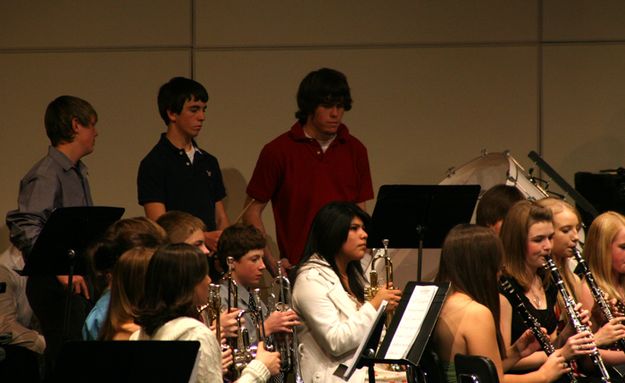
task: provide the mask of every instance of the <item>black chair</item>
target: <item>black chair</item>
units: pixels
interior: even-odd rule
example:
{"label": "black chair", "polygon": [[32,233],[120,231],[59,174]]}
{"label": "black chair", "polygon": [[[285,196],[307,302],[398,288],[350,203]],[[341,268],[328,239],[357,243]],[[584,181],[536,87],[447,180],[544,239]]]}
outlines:
{"label": "black chair", "polygon": [[456,354],[454,362],[456,371],[457,381],[459,383],[499,383],[499,381],[496,369],[493,363],[489,358],[482,356]]}
{"label": "black chair", "polygon": [[428,346],[424,351],[421,357],[419,364],[420,369],[420,373],[416,380],[416,381],[428,383],[444,383],[446,382],[443,370],[438,355]]}

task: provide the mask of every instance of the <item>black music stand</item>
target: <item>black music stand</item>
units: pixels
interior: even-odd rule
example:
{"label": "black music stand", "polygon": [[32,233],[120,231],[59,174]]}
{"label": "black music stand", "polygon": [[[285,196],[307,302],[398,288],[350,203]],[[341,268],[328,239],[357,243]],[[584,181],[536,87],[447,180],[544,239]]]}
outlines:
{"label": "black music stand", "polygon": [[[398,306],[394,313],[390,326],[387,328],[384,340],[378,349],[381,334],[384,322],[383,316],[378,316],[365,340],[364,347],[360,348],[361,352],[356,357],[355,368],[368,367],[369,383],[375,383],[374,364],[379,363],[407,366],[407,382],[416,382],[415,369],[419,369],[422,356],[430,338],[449,290],[449,282],[439,283],[418,282],[412,281],[406,285]],[[419,310],[424,310],[418,301],[411,302],[411,298],[417,286],[437,286],[437,290],[427,310],[418,333],[411,343],[402,338],[402,343],[406,344],[406,353],[400,358],[388,358],[388,352],[400,325],[402,318],[408,309],[412,310],[416,309],[408,305],[417,305]],[[334,374],[346,380],[352,375],[344,376],[347,369],[345,365],[340,365]],[[403,336],[398,333],[398,337]]]}
{"label": "black music stand", "polygon": [[184,383],[189,382],[195,363],[199,347],[199,341],[71,341],[64,344],[52,376],[54,381],[69,383],[74,382],[161,382]]}
{"label": "black music stand", "polygon": [[117,207],[87,206],[69,207],[55,209],[46,222],[35,243],[31,252],[27,257],[25,267],[21,274],[31,276],[43,276],[68,275],[68,293],[65,310],[64,328],[63,335],[67,335],[67,321],[70,310],[74,274],[85,275],[84,252],[91,243],[104,233],[106,229],[123,215],[125,209]]}
{"label": "black music stand", "polygon": [[389,248],[418,248],[418,261],[417,280],[421,281],[422,268],[423,248],[440,248],[445,237],[451,228],[460,223],[469,223],[480,191],[480,185],[382,185],[379,190],[377,201],[372,216],[372,222],[370,226],[368,241],[368,248],[379,248],[383,239],[389,239]]}

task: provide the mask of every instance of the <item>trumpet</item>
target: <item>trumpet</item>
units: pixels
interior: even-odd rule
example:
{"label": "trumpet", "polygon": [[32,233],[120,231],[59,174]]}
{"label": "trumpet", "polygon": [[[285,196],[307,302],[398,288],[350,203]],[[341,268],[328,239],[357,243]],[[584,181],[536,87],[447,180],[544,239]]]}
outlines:
{"label": "trumpet", "polygon": [[256,356],[257,350],[257,345],[251,344],[248,330],[241,322],[244,315],[249,314],[252,318],[256,328],[257,334],[257,339],[265,341],[265,349],[272,352],[274,348],[269,339],[266,338],[264,327],[264,316],[262,311],[262,307],[260,299],[260,290],[257,288],[250,293],[250,309],[240,311],[237,316],[237,321],[238,331],[236,339],[236,347],[233,348],[234,370],[235,379],[240,377],[243,370]]}
{"label": "trumpet", "polygon": [[237,337],[234,338],[236,346],[232,348],[233,358],[233,370],[234,378],[236,379],[240,377],[243,370],[255,357],[255,353],[250,344],[249,334],[248,331],[241,322],[242,318],[247,312],[243,310],[238,313],[236,320],[238,328]]}
{"label": "trumpet", "polygon": [[[561,275],[553,259],[549,255],[545,255],[545,261],[544,268],[551,273],[552,278],[564,302],[565,309],[570,321],[577,333],[585,331],[589,331],[588,327],[582,323],[578,313],[575,309],[575,302],[566,289]],[[600,354],[595,346],[593,353],[589,355],[593,363],[600,374],[600,381],[603,383],[608,383],[612,381],[606,367]]]}
{"label": "trumpet", "polygon": [[238,308],[238,287],[237,283],[232,276],[233,269],[234,269],[234,257],[228,257],[227,260],[228,267],[228,271],[225,279],[227,287],[228,292],[227,301],[227,313],[233,308]]}
{"label": "trumpet", "polygon": [[[371,264],[369,276],[369,286],[365,287],[365,300],[369,301],[374,298],[380,289],[377,270],[375,268],[375,262],[380,258],[384,260],[384,269],[386,281],[384,286],[388,288],[393,285],[393,265],[388,251],[389,239],[382,239],[383,249],[374,249]],[[385,324],[388,329],[392,320],[392,314],[388,311],[386,314]],[[402,366],[396,364],[392,364],[388,367],[393,371],[402,371]]]}
{"label": "trumpet", "polygon": [[218,284],[210,284],[208,290],[208,299],[207,303],[203,304],[197,308],[198,314],[204,315],[205,322],[209,327],[214,321],[216,326],[216,336],[219,342],[221,339],[221,325],[220,320],[221,306],[221,301],[220,290],[221,286]]}
{"label": "trumpet", "polygon": [[386,281],[386,287],[388,288],[393,282],[393,265],[388,252],[389,239],[384,239],[382,242],[384,247],[381,249],[374,249],[371,264],[369,276],[369,286],[365,287],[365,300],[370,301],[378,292],[380,288],[379,283],[377,270],[375,268],[375,262],[380,258],[384,260],[384,266]]}
{"label": "trumpet", "polygon": [[[249,361],[245,363],[241,369],[237,369],[237,353],[240,353],[239,343],[243,343],[244,339],[242,333],[245,328],[241,326],[241,319],[243,314],[241,311],[237,317],[238,335],[237,337],[228,337],[226,343],[227,347],[232,350],[234,361],[227,374],[234,381],[239,377],[242,370],[246,366]],[[231,309],[234,309],[238,308],[238,286],[232,275],[234,267],[234,257],[227,257],[228,270],[224,281],[227,288],[226,312],[230,313]],[[246,356],[239,355],[239,363],[242,360],[246,360]],[[249,338],[247,343],[249,344]]]}
{"label": "trumpet", "polygon": [[[275,348],[280,352],[281,364],[281,370],[284,374],[293,371],[296,383],[303,383],[299,362],[299,354],[297,340],[296,328],[294,327],[292,333],[276,333],[271,335]],[[274,278],[269,299],[269,309],[272,311],[284,312],[290,310],[292,306],[291,301],[292,296],[291,291],[291,284],[287,277],[282,272],[281,259],[277,263],[278,275]]]}

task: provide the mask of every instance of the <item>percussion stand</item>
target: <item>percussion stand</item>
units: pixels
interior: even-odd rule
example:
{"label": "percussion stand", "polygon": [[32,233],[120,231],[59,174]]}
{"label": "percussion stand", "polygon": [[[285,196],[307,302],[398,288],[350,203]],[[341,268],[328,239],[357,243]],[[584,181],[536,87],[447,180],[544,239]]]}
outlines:
{"label": "percussion stand", "polygon": [[578,206],[590,215],[594,219],[599,213],[595,207],[583,196],[578,192],[551,167],[539,154],[534,151],[530,151],[528,157],[557,184],[564,190],[566,194],[572,198]]}

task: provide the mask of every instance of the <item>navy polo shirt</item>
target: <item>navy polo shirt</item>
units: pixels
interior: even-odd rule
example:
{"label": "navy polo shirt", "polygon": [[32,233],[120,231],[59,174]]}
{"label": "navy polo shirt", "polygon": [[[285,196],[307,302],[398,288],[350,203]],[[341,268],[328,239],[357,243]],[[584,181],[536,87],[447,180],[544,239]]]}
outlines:
{"label": "navy polo shirt", "polygon": [[137,180],[138,200],[140,205],[152,202],[159,202],[164,204],[167,211],[176,210],[187,212],[203,220],[208,231],[216,230],[215,213],[215,203],[225,198],[226,194],[221,172],[216,158],[205,151],[197,148],[195,141],[193,144],[196,149],[193,162],[190,161],[184,150],[176,147],[162,134],[160,140],[140,163]]}

